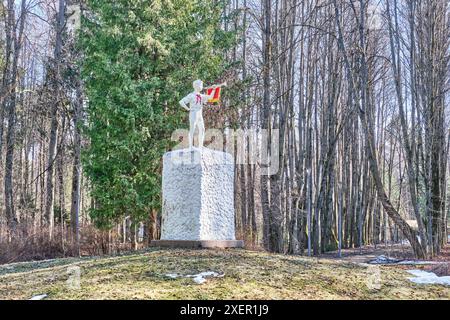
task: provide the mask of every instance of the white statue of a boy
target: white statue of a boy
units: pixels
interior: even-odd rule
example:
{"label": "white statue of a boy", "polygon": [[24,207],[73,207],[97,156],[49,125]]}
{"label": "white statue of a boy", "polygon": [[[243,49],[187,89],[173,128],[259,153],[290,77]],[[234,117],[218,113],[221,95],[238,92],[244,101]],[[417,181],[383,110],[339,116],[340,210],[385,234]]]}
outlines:
{"label": "white statue of a boy", "polygon": [[[178,102],[185,109],[190,112],[189,115],[190,128],[189,133],[189,147],[192,148],[194,143],[194,132],[197,127],[199,131],[198,139],[199,145],[199,149],[203,147],[204,138],[205,130],[202,112],[203,105],[209,100],[214,97],[214,90],[209,94],[200,94],[203,89],[203,82],[200,80],[194,80],[193,83],[194,92],[190,93]],[[219,85],[214,85],[205,89],[220,87],[225,85],[226,87],[226,83],[223,83]],[[189,103],[189,107],[187,106]]]}

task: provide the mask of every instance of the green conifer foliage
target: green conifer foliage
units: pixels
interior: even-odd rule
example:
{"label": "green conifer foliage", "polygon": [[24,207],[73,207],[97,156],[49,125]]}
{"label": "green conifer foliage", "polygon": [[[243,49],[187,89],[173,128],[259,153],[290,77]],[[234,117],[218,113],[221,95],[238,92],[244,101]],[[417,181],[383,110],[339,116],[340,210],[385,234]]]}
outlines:
{"label": "green conifer foliage", "polygon": [[89,142],[83,153],[84,172],[89,179],[94,205],[90,213],[92,219],[101,227],[108,228],[115,221],[126,216],[131,216],[135,222],[145,219],[152,208],[160,208],[162,154],[174,144],[170,140],[171,133],[178,128],[187,127],[187,114],[178,104],[179,99],[191,89],[192,80],[200,78],[210,83],[224,72],[223,56],[226,49],[232,44],[233,35],[221,30],[222,11],[220,1],[198,0],[88,0],[88,8],[82,20],[80,41],[85,57],[82,67],[87,96],[87,119],[84,132]]}

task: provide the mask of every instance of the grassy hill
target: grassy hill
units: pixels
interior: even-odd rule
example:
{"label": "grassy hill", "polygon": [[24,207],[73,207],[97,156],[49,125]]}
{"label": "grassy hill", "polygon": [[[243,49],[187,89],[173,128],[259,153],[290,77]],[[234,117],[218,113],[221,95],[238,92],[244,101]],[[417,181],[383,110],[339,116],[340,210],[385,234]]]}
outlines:
{"label": "grassy hill", "polygon": [[[406,279],[411,276],[403,270],[393,267],[376,267],[337,260],[290,256],[243,250],[163,250],[153,249],[137,253],[113,257],[71,258],[34,262],[19,263],[0,266],[0,299],[28,299],[37,294],[48,294],[47,299],[430,299],[434,298],[450,299],[450,287],[434,285],[417,285]],[[216,271],[221,277],[208,278],[204,284],[196,284],[192,278],[181,277],[173,279],[166,274],[190,275],[207,271]],[[68,281],[74,269],[80,271],[79,288]]]}

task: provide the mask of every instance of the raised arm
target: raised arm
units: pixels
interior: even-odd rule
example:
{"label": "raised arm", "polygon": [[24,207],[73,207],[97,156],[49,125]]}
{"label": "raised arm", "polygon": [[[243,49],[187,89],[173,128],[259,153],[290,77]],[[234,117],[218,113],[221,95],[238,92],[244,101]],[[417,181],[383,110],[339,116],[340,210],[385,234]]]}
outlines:
{"label": "raised arm", "polygon": [[224,82],[219,84],[208,86],[210,87],[205,87],[204,89],[214,88],[219,87],[227,86],[227,82]]}

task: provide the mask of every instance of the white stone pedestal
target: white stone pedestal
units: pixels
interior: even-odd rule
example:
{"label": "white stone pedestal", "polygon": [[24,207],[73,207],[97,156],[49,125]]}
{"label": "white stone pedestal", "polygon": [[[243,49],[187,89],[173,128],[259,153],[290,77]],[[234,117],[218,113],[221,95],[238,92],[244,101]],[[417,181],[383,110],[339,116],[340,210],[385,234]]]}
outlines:
{"label": "white stone pedestal", "polygon": [[190,246],[220,246],[242,246],[242,241],[235,241],[234,210],[234,164],[232,155],[206,148],[201,149],[193,148],[173,151],[165,154],[163,160],[162,195],[163,200],[162,213],[161,241],[154,243],[153,245],[175,246],[186,242]]}

